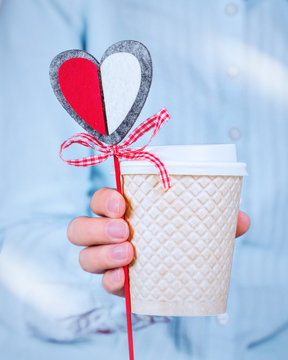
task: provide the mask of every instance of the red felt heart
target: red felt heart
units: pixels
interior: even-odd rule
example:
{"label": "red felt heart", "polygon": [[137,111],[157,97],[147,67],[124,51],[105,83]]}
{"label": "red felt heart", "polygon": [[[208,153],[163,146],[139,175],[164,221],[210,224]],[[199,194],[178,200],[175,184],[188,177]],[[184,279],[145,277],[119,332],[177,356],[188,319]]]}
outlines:
{"label": "red felt heart", "polygon": [[71,58],[63,63],[59,68],[58,77],[60,88],[66,100],[77,114],[89,125],[94,129],[103,135],[107,134],[105,123],[104,108],[101,93],[101,89],[99,79],[99,71],[96,65],[88,59],[82,58]]}

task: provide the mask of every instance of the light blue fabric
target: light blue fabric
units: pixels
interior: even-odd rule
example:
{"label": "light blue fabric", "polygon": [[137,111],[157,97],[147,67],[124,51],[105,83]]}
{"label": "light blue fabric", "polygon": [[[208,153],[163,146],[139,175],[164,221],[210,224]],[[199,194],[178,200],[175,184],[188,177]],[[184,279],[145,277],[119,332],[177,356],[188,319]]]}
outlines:
{"label": "light blue fabric", "polygon": [[[240,160],[248,163],[249,177],[244,180],[241,209],[249,213],[252,223],[251,230],[236,244],[226,321],[218,317],[178,318],[149,326],[151,318],[135,318],[135,359],[252,360],[283,360],[288,358],[288,242],[286,229],[288,216],[288,157],[287,152],[288,120],[288,0],[178,0],[101,0],[3,0],[0,10],[0,194],[0,240],[2,244],[0,259],[0,354],[2,360],[67,359],[128,359],[124,301],[106,294],[101,285],[101,276],[86,274],[78,264],[79,249],[69,244],[66,238],[66,226],[73,217],[89,214],[89,197],[100,186],[114,186],[113,179],[109,174],[110,164],[104,164],[93,168],[79,169],[63,164],[58,157],[59,144],[70,136],[82,130],[59,105],[50,87],[48,69],[51,59],[61,51],[74,48],[84,48],[99,59],[108,46],[119,40],[134,39],[142,42],[150,49],[153,61],[154,75],[151,91],[139,121],[157,112],[162,106],[166,106],[172,117],[155,138],[154,144],[236,143]],[[98,334],[99,330],[109,330],[111,334]]]}

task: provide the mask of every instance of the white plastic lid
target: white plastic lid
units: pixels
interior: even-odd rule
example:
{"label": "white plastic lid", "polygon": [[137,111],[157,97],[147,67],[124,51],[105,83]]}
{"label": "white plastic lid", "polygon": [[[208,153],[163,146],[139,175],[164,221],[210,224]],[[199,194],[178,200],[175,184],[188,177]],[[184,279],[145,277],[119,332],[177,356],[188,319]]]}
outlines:
{"label": "white plastic lid", "polygon": [[[206,175],[241,176],[247,175],[246,164],[244,163],[237,162],[236,148],[235,144],[222,144],[220,145],[177,145],[148,147],[144,150],[150,152],[155,155],[164,163],[169,174],[173,175]],[[130,161],[122,160],[120,163],[122,174],[158,174],[158,169],[150,161]]]}

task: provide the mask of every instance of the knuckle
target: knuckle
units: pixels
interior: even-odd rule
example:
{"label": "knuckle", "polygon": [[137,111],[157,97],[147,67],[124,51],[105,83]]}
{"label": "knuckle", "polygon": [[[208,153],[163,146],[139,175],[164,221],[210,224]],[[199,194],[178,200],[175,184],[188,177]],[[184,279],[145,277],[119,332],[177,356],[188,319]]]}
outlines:
{"label": "knuckle", "polygon": [[97,245],[97,244],[100,240],[100,236],[103,232],[102,229],[103,225],[102,220],[101,218],[92,218],[86,223],[85,232],[85,236],[86,240],[89,245]]}
{"label": "knuckle", "polygon": [[[84,249],[79,253],[79,263],[82,269],[87,272],[95,274],[102,274],[106,267],[105,263],[107,262],[102,260],[105,259],[105,253],[103,254],[99,250],[97,246],[92,246]],[[101,259],[101,261],[98,260]]]}

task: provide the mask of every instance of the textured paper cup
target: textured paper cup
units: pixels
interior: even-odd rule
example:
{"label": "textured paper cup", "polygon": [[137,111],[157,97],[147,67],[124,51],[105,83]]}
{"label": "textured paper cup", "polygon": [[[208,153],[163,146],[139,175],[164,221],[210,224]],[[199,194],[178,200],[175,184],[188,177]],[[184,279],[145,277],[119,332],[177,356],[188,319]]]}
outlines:
{"label": "textured paper cup", "polygon": [[180,146],[150,147],[149,151],[155,154],[164,162],[170,176],[172,187],[168,192],[164,191],[156,168],[148,162],[136,161],[121,161],[121,170],[123,191],[128,203],[126,218],[131,227],[131,240],[136,252],[135,261],[129,267],[131,302],[132,312],[140,314],[168,316],[196,316],[220,314],[226,312],[226,307],[240,195],[242,176],[247,175],[245,164],[237,162],[235,145],[199,145],[197,146]]}

